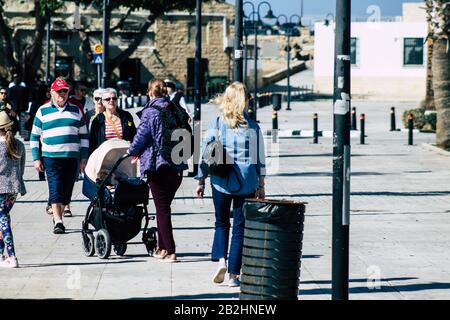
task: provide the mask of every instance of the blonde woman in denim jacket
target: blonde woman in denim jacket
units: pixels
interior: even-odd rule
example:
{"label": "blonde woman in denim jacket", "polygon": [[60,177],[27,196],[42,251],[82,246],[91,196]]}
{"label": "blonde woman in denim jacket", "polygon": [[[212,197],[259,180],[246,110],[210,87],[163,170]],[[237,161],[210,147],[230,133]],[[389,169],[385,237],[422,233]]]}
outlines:
{"label": "blonde woman in denim jacket", "polygon": [[[243,214],[243,206],[246,198],[264,198],[265,194],[264,189],[265,165],[264,142],[259,125],[247,115],[248,101],[248,93],[245,85],[239,82],[235,82],[228,86],[224,94],[218,97],[216,101],[221,107],[222,113],[219,118],[214,118],[209,125],[202,146],[202,155],[207,144],[218,137],[223,145],[228,155],[232,158],[233,168],[226,177],[211,176],[211,183],[212,193],[215,210],[215,230],[212,248],[212,261],[218,261],[218,267],[213,277],[213,283],[222,283],[228,270],[229,276],[228,286],[235,287],[240,285],[239,277],[242,261],[242,251],[245,222]],[[199,182],[195,193],[200,197],[204,196],[206,174],[202,170],[200,165],[197,178]],[[230,227],[230,209],[233,202],[233,225],[231,242],[228,255],[228,243]]]}

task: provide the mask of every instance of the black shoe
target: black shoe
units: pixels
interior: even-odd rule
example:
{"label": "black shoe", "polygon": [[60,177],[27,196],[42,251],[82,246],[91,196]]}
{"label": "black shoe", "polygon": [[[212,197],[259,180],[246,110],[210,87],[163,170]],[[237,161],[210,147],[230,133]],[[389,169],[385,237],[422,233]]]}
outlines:
{"label": "black shoe", "polygon": [[54,234],[64,234],[65,232],[65,228],[63,224],[63,223],[60,222],[58,223],[54,226]]}

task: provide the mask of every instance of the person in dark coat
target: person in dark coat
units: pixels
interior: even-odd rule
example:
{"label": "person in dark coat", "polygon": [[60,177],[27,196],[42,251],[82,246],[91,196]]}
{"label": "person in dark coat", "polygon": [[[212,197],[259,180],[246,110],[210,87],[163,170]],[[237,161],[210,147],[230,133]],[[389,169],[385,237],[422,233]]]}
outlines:
{"label": "person in dark coat", "polygon": [[158,233],[158,248],[154,256],[164,262],[177,262],[175,251],[175,245],[172,228],[171,217],[171,204],[175,196],[176,192],[180,186],[183,178],[183,171],[188,168],[186,163],[175,164],[168,159],[164,158],[161,152],[163,149],[163,121],[161,115],[163,109],[173,105],[167,98],[166,86],[163,80],[155,79],[150,81],[148,87],[150,100],[141,112],[141,120],[134,138],[128,151],[131,156],[139,157],[140,163],[141,178],[147,176],[150,189],[151,190],[156,210]]}
{"label": "person in dark coat", "polygon": [[102,103],[105,108],[104,112],[99,114],[93,119],[89,135],[89,155],[101,145],[104,141],[115,138],[126,140],[131,142],[136,134],[136,128],[132,116],[129,112],[117,108],[117,93],[115,89],[111,88],[106,88],[102,93]]}

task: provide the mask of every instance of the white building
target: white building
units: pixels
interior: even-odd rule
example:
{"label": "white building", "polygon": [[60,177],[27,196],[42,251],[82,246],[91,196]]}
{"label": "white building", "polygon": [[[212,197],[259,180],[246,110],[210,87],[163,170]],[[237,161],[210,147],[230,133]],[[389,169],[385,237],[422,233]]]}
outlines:
{"label": "white building", "polygon": [[[398,18],[393,22],[351,22],[351,56],[352,64],[351,93],[353,98],[364,98],[390,100],[421,100],[425,98],[426,82],[426,51],[427,23],[425,19],[425,10],[419,7],[424,5],[420,3],[403,3],[403,16]],[[314,87],[316,92],[327,94],[333,94],[334,70],[334,22],[326,26],[322,23],[315,23],[314,73]]]}

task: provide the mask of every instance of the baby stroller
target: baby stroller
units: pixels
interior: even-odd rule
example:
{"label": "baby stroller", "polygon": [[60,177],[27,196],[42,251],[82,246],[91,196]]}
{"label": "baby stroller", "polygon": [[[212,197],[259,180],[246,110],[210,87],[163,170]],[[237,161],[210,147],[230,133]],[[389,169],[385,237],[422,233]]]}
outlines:
{"label": "baby stroller", "polygon": [[[146,219],[143,231],[142,241],[147,249],[147,253],[152,256],[157,245],[156,236],[156,227],[148,228],[149,220],[154,220],[155,216],[149,217],[147,209],[149,198],[149,188],[145,182],[136,177],[137,165],[131,163],[127,150],[131,144],[125,140],[113,139],[104,142],[92,154],[89,158],[85,171],[82,193],[91,200],[82,224],[82,243],[85,255],[90,256],[96,255],[102,259],[108,258],[112,248],[117,255],[123,256],[127,249],[127,242],[136,236],[141,231],[142,219]],[[93,226],[94,230],[90,229],[89,225]]]}

